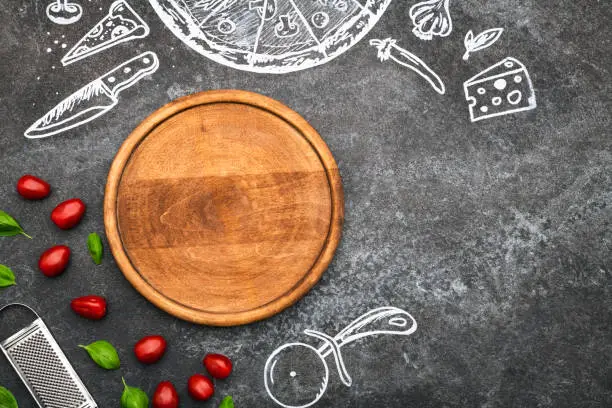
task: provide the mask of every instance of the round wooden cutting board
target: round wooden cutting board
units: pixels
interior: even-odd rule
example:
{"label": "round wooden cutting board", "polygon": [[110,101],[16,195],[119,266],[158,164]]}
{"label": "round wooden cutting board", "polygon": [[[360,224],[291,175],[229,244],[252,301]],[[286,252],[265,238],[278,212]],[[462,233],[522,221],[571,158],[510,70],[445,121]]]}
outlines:
{"label": "round wooden cutting board", "polygon": [[111,250],[122,272],[138,291],[157,306],[180,318],[202,324],[226,326],[250,323],[276,314],[300,299],[319,279],[329,264],[340,240],[344,208],[342,186],[336,163],[322,138],[301,116],[280,103],[262,95],[243,91],[224,90],[204,92],[178,99],[156,111],[136,128],[119,149],[109,172],[104,203],[104,221]]}

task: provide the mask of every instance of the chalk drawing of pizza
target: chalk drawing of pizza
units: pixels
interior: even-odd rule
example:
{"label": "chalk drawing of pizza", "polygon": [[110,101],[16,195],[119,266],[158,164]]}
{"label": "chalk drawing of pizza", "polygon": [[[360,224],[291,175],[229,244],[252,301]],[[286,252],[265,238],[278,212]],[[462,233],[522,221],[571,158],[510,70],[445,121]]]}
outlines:
{"label": "chalk drawing of pizza", "polygon": [[359,41],[375,25],[392,0],[149,0],[159,16],[174,34],[196,51],[217,62],[242,70],[266,73],[285,73],[304,69],[325,63],[344,52]]}

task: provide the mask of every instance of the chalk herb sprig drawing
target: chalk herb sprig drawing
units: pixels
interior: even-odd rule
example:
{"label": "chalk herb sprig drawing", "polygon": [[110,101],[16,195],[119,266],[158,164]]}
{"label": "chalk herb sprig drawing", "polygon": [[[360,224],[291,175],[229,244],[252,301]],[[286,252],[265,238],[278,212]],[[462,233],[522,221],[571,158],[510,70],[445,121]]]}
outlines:
{"label": "chalk herb sprig drawing", "polygon": [[475,36],[471,30],[467,32],[464,40],[464,44],[466,51],[463,56],[463,60],[467,61],[471,53],[487,48],[497,41],[503,32],[503,28],[494,28],[483,31],[479,34]]}

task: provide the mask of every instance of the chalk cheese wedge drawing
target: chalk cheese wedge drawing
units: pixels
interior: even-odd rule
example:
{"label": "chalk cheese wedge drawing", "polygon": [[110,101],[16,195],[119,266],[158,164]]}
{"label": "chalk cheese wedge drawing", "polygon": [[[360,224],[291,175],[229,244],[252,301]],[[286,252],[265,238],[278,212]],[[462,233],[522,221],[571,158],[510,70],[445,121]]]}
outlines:
{"label": "chalk cheese wedge drawing", "polygon": [[528,72],[525,66],[515,58],[508,57],[464,82],[464,88],[466,99],[470,103],[469,107],[470,117],[472,122],[503,115],[535,109],[537,105],[533,86]]}
{"label": "chalk cheese wedge drawing", "polygon": [[53,135],[73,128],[88,122],[104,114],[117,105],[119,93],[125,89],[131,87],[142,78],[155,72],[159,65],[159,61],[155,53],[149,51],[129,60],[90,83],[66,98],[37,121],[25,131],[25,138],[41,138]]}
{"label": "chalk cheese wedge drawing", "polygon": [[445,85],[437,74],[421,59],[412,53],[396,45],[396,40],[391,38],[387,38],[382,40],[378,39],[374,39],[370,40],[370,45],[374,46],[379,50],[377,55],[381,62],[384,62],[390,59],[403,66],[409,68],[428,81],[433,88],[440,94],[445,94]]}
{"label": "chalk cheese wedge drawing", "polygon": [[386,306],[374,309],[357,318],[334,337],[314,330],[306,329],[304,333],[322,342],[318,349],[308,344],[298,342],[285,344],[273,351],[266,362],[264,369],[264,382],[267,393],[275,403],[285,408],[304,408],[314,405],[325,393],[329,380],[329,368],[325,358],[332,355],[337,370],[342,383],[348,387],[352,386],[352,380],[345,365],[341,351],[342,347],[361,338],[379,335],[392,335],[409,336],[417,330],[417,322],[409,313],[399,308]]}
{"label": "chalk cheese wedge drawing", "polygon": [[106,16],[102,19],[82,38],[71,48],[61,61],[64,66],[75,62],[100,52],[121,43],[148,36],[150,32],[149,27],[125,0],[118,0],[111,4],[109,11]]}

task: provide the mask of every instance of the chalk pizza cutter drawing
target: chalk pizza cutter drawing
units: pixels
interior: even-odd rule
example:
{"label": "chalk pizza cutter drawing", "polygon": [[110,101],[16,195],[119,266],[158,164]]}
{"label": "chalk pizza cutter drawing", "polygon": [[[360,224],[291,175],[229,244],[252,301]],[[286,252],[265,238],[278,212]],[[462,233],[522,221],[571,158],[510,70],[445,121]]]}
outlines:
{"label": "chalk pizza cutter drawing", "polygon": [[71,2],[68,0],[55,0],[47,6],[46,11],[47,17],[53,22],[60,25],[68,25],[77,22],[82,16],[83,10],[81,5]]}
{"label": "chalk pizza cutter drawing", "polygon": [[121,43],[135,39],[146,37],[150,32],[149,27],[125,0],[118,0],[111,4],[109,11],[99,22],[76,43],[61,60],[64,66],[83,59]]}
{"label": "chalk pizza cutter drawing", "polygon": [[449,6],[450,0],[428,0],[416,4],[411,7],[409,11],[409,15],[414,25],[413,32],[417,37],[423,40],[431,40],[434,36],[447,37],[452,31],[452,20],[450,15]]}
{"label": "chalk pizza cutter drawing", "polygon": [[410,314],[403,310],[395,307],[381,307],[370,311],[356,319],[334,337],[314,330],[304,330],[305,334],[323,342],[319,348],[300,342],[286,344],[276,349],[267,359],[264,370],[265,387],[270,397],[279,405],[286,408],[304,408],[315,404],[325,393],[329,379],[329,367],[325,359],[332,354],[337,371],[343,384],[350,387],[352,383],[352,379],[347,370],[341,352],[342,347],[359,339],[370,336],[382,334],[407,336],[415,332],[417,328],[417,322]]}
{"label": "chalk pizza cutter drawing", "polygon": [[469,107],[470,117],[472,122],[503,115],[535,109],[537,105],[533,86],[528,72],[525,66],[515,58],[508,57],[464,82],[464,88],[466,99],[470,103]]}
{"label": "chalk pizza cutter drawing", "polygon": [[155,72],[159,66],[159,62],[155,53],[149,51],[129,60],[90,83],[66,98],[28,128],[25,132],[26,138],[42,138],[59,133],[86,123],[104,114],[117,105],[120,92],[132,86],[142,78]]}
{"label": "chalk pizza cutter drawing", "polygon": [[234,68],[252,72],[282,74],[321,65],[343,53],[363,38],[385,12],[392,0],[201,0],[148,0],[167,27],[186,44],[201,54],[217,62]]}
{"label": "chalk pizza cutter drawing", "polygon": [[474,52],[487,48],[497,41],[503,32],[503,28],[493,28],[484,31],[475,36],[471,30],[468,31],[464,39],[464,44],[466,51],[463,56],[462,60],[466,61],[469,59],[469,55]]}
{"label": "chalk pizza cutter drawing", "polygon": [[390,59],[399,64],[412,70],[428,81],[433,88],[440,94],[445,94],[445,85],[437,74],[422,60],[414,54],[396,45],[396,40],[391,38],[387,38],[382,40],[378,39],[374,39],[370,40],[370,45],[375,46],[378,51],[377,55],[381,62],[384,62]]}

